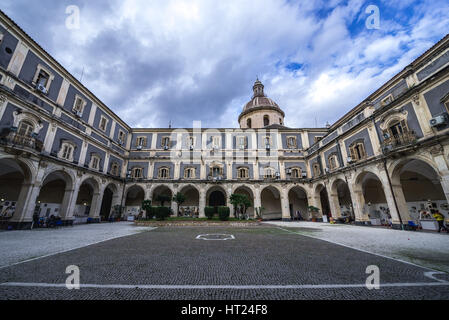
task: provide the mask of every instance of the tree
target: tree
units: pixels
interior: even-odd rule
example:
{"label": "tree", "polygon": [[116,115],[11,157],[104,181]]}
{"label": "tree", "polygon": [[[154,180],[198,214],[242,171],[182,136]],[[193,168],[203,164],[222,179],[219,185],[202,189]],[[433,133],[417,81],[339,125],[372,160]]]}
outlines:
{"label": "tree", "polygon": [[252,206],[252,202],[250,200],[247,196],[248,195],[233,193],[230,197],[230,203],[233,204],[235,212],[236,212],[237,218],[239,218],[239,213],[240,211],[241,215],[245,215],[248,208]]}
{"label": "tree", "polygon": [[163,207],[165,202],[167,202],[171,200],[171,197],[167,195],[157,195],[156,200],[156,201],[160,202],[162,207]]}
{"label": "tree", "polygon": [[173,201],[177,203],[177,213],[179,217],[179,209],[180,205],[186,201],[186,197],[183,193],[179,192],[173,197]]}
{"label": "tree", "polygon": [[144,200],[142,203],[142,210],[145,210],[146,214],[146,218],[149,219],[147,218],[152,218],[151,213],[152,206],[151,205],[151,200]]}

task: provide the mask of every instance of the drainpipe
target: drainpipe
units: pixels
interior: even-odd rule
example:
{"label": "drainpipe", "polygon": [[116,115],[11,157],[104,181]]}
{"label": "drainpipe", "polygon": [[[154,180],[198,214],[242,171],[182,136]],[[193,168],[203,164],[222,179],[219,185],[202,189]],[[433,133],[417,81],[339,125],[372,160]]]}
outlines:
{"label": "drainpipe", "polygon": [[[404,227],[400,212],[398,207],[397,202],[392,185],[390,177],[388,172],[387,165],[387,160],[383,149],[381,149],[383,157],[384,155],[383,159],[384,169],[386,173],[389,186],[393,199],[396,210],[398,214],[399,219],[401,226],[401,230],[405,230]],[[379,133],[376,126],[375,119],[376,118],[372,117],[372,120],[376,134],[378,138],[379,142],[381,142],[380,134]]]}

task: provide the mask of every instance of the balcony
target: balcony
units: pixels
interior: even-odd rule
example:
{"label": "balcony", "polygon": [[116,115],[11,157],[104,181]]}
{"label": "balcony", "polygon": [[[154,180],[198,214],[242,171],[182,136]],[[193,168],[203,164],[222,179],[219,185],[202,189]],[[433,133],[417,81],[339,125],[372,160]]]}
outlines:
{"label": "balcony", "polygon": [[414,132],[409,132],[398,135],[395,135],[385,139],[382,143],[381,146],[384,153],[386,153],[401,147],[410,145],[416,142],[417,138]]}
{"label": "balcony", "polygon": [[34,150],[38,152],[42,152],[43,146],[43,142],[33,137],[20,135],[13,131],[9,130],[0,134],[0,144],[1,144],[13,147],[25,148],[29,148]]}

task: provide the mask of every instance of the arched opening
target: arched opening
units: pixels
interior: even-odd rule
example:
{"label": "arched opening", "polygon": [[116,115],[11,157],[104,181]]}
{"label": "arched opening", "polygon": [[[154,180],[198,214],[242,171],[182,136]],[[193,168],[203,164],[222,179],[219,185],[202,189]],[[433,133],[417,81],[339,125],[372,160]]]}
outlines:
{"label": "arched opening", "polygon": [[328,217],[332,217],[332,213],[330,209],[330,205],[328,196],[326,188],[323,184],[319,184],[316,188],[315,191],[315,195],[316,199],[319,199],[320,212],[318,214],[315,218],[319,218],[319,216],[323,215],[327,215]]}
{"label": "arched opening", "polygon": [[330,195],[332,199],[335,203],[337,212],[336,211],[336,216],[341,217],[344,219],[349,219],[349,221],[355,221],[355,216],[352,204],[352,200],[350,191],[348,185],[345,181],[341,179],[337,179],[333,184],[331,189],[332,194]]}
{"label": "arched opening", "polygon": [[114,198],[117,198],[117,188],[114,184],[110,184],[105,188],[104,192],[100,211],[100,216],[102,221],[106,221],[110,218],[111,212],[113,206]]}
{"label": "arched opening", "polygon": [[382,183],[378,176],[370,172],[363,172],[357,177],[355,187],[355,201],[360,206],[361,216],[357,218],[357,211],[356,214],[356,220],[366,221],[371,220],[372,225],[388,224],[391,217],[390,212],[384,192]]}
{"label": "arched opening", "polygon": [[252,128],[252,121],[250,117],[248,120],[247,118],[247,128]]}
{"label": "arched opening", "polygon": [[289,205],[290,215],[292,219],[297,220],[310,220],[311,218],[308,213],[308,203],[307,194],[305,190],[298,186],[294,186],[296,187],[291,188],[288,195],[289,199]]}
{"label": "arched opening", "polygon": [[194,187],[190,185],[183,187],[180,192],[185,196],[185,202],[180,205],[179,207],[179,211],[182,216],[197,217],[199,214],[199,194],[198,190]]}
{"label": "arched opening", "polygon": [[247,197],[251,202],[251,207],[247,208],[246,215],[247,213],[250,218],[255,218],[254,207],[254,198],[252,190],[248,187],[244,186],[239,186],[241,187],[236,188],[234,192],[235,194],[239,194],[246,195]]}
{"label": "arched opening", "polygon": [[206,200],[207,206],[214,207],[216,214],[218,211],[218,207],[227,205],[226,197],[226,193],[225,190],[220,187],[213,187],[208,190],[208,191],[206,195]]}
{"label": "arched opening", "polygon": [[76,204],[75,209],[75,219],[74,223],[82,223],[86,222],[89,217],[96,219],[96,221],[99,221],[99,214],[100,210],[99,205],[101,200],[99,193],[99,187],[98,182],[91,178],[88,178],[82,183],[78,192]]}
{"label": "arched opening", "polygon": [[155,188],[153,192],[152,201],[153,206],[162,206],[171,207],[172,202],[173,194],[170,188],[166,186],[162,185]]}
{"label": "arched opening", "polygon": [[394,192],[403,223],[407,224],[410,219],[416,221],[420,220],[420,211],[424,210],[428,212],[434,210],[439,210],[447,219],[449,216],[449,209],[447,205],[448,202],[441,184],[439,175],[432,166],[422,160],[414,159],[404,161],[394,168],[392,175],[392,183]]}
{"label": "arched opening", "polygon": [[282,209],[281,204],[280,193],[278,189],[272,186],[268,186],[262,190],[261,195],[261,202],[263,209],[264,207],[263,214],[263,220],[275,220],[282,219]]}
{"label": "arched opening", "polygon": [[73,190],[72,179],[66,172],[60,171],[56,171],[49,174],[44,180],[39,195],[36,200],[37,202],[36,212],[39,212],[39,216],[42,218],[47,219],[51,218],[51,216],[58,217],[64,220],[69,220],[72,216],[73,212],[68,212],[71,198],[73,197]]}
{"label": "arched opening", "polygon": [[267,116],[266,114],[263,118],[264,126],[268,126],[270,123],[268,114]]}
{"label": "arched opening", "polygon": [[140,212],[143,200],[145,200],[145,193],[142,187],[138,186],[139,185],[135,185],[133,186],[132,186],[127,190],[125,204],[125,209],[126,215],[131,216],[138,216]]}
{"label": "arched opening", "polygon": [[25,196],[29,189],[25,185],[29,182],[31,178],[28,167],[21,163],[13,159],[1,159],[0,162],[0,226],[6,225],[9,220],[15,215],[20,215],[26,203],[25,202]]}

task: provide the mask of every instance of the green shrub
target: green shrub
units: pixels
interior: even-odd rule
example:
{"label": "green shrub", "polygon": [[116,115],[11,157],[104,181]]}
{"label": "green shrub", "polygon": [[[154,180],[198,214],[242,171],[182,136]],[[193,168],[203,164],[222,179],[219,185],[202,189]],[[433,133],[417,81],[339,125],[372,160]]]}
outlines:
{"label": "green shrub", "polygon": [[218,211],[219,219],[222,221],[228,221],[230,216],[230,208],[225,206],[220,206],[219,208],[218,206]]}
{"label": "green shrub", "polygon": [[168,207],[164,207],[160,206],[158,207],[152,207],[154,211],[153,210],[154,214],[155,215],[157,220],[164,220],[170,216],[170,208]]}
{"label": "green shrub", "polygon": [[204,212],[205,210],[205,214],[208,219],[212,219],[214,215],[215,211],[215,208],[213,207],[205,207]]}

